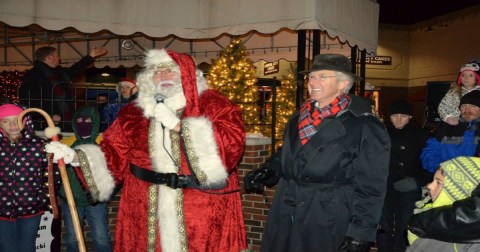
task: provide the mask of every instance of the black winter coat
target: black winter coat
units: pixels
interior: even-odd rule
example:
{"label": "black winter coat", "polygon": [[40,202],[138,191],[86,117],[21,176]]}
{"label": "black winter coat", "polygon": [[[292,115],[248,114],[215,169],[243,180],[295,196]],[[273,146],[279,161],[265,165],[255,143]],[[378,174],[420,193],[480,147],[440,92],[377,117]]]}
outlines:
{"label": "black winter coat", "polygon": [[480,185],[478,185],[476,189],[472,192],[472,196],[462,200],[456,201],[451,205],[431,209],[427,211],[413,215],[409,223],[409,230],[421,238],[428,238],[453,243],[480,243]]}
{"label": "black winter coat", "polygon": [[352,100],[348,108],[334,117],[325,118],[318,127],[318,131],[306,145],[301,145],[298,134],[298,110],[291,118],[287,125],[283,145],[281,178],[269,214],[261,248],[262,252],[301,251],[337,251],[347,236],[366,241],[375,241],[377,225],[380,218],[385,192],[387,178],[390,147],[390,141],[384,125],[376,118],[370,114],[371,107],[361,98],[352,95]]}
{"label": "black winter coat", "polygon": [[[92,64],[94,60],[91,56],[87,55],[69,68],[60,67],[52,68],[40,61],[34,61],[34,67],[26,72],[22,79],[22,85],[20,86],[19,93],[20,102],[28,107],[41,108],[51,115],[56,114],[60,115],[63,119],[70,120],[74,112],[68,109],[72,109],[62,103],[65,100],[72,100],[75,94],[71,90],[70,84],[72,79],[83,73],[88,66]],[[51,76],[47,76],[42,69],[46,69],[53,74]],[[65,113],[69,113],[70,118],[65,118]],[[53,102],[56,98],[58,101]],[[69,93],[65,91],[69,89]]]}
{"label": "black winter coat", "polygon": [[393,190],[393,183],[398,181],[407,177],[411,177],[415,179],[419,187],[423,186],[432,181],[433,175],[422,169],[420,155],[424,147],[429,136],[429,133],[425,130],[417,127],[413,122],[409,122],[403,129],[397,129],[390,123],[386,123],[391,141],[391,147],[389,171],[388,188]]}

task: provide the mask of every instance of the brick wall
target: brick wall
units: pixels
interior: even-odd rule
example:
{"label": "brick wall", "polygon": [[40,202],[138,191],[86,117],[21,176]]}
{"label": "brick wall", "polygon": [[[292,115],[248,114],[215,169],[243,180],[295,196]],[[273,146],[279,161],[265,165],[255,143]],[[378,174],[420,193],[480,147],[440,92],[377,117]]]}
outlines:
{"label": "brick wall", "polygon": [[[242,189],[242,203],[245,222],[247,235],[247,241],[252,252],[253,251],[259,251],[261,239],[267,216],[269,207],[265,202],[263,195],[252,193],[245,193]],[[259,168],[261,164],[263,164],[269,156],[269,152],[271,139],[267,138],[248,138],[247,141],[243,159],[239,167],[239,179],[241,187],[243,188],[243,179],[246,174],[253,169]],[[273,197],[274,192],[273,188],[266,190],[266,195],[268,200],[271,201]]]}

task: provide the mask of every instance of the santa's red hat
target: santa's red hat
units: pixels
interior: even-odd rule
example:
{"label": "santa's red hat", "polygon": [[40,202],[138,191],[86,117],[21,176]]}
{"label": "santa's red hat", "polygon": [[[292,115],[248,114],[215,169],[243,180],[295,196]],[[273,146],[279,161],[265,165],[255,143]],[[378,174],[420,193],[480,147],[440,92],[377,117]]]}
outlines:
{"label": "santa's red hat", "polygon": [[136,86],[136,82],[134,80],[127,78],[124,78],[120,79],[119,85],[121,86],[125,86],[126,85],[130,87],[130,88],[134,88],[132,87]]}

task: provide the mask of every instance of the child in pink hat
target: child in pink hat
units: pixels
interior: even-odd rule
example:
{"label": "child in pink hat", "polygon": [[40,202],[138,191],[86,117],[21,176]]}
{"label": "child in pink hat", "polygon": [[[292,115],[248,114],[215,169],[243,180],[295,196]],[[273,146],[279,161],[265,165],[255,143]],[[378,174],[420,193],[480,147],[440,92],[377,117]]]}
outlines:
{"label": "child in pink hat", "polygon": [[19,128],[17,124],[17,119],[19,115],[23,110],[23,109],[15,105],[11,104],[0,105],[0,128],[3,132],[2,133],[6,134],[6,138],[7,136],[11,142],[17,142],[19,137],[21,136]]}
{"label": "child in pink hat", "polygon": [[442,99],[438,107],[438,113],[441,119],[445,122],[451,125],[457,125],[459,121],[460,113],[459,106],[461,97],[475,90],[480,90],[480,65],[476,61],[472,61],[465,64],[460,68],[456,83],[445,95]]}
{"label": "child in pink hat", "polygon": [[24,130],[20,131],[17,121],[19,115],[24,109],[14,104],[5,104],[0,106],[0,182],[0,224],[0,251],[18,251],[33,252],[37,249],[35,245],[37,232],[40,222],[41,217],[47,207],[48,201],[45,196],[49,190],[45,185],[48,179],[42,175],[48,170],[47,158],[44,148],[45,140],[35,135],[32,122],[30,117],[26,117]]}

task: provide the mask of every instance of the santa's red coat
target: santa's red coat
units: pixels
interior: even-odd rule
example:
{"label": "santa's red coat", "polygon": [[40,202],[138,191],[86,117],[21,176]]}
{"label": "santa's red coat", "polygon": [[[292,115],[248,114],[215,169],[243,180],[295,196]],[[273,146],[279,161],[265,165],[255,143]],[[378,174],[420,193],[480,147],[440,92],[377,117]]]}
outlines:
{"label": "santa's red coat", "polygon": [[[201,113],[201,119],[209,124],[214,137],[205,141],[205,145],[217,147],[216,154],[226,170],[227,182],[227,187],[221,190],[203,191],[195,189],[177,189],[183,191],[183,200],[180,204],[181,208],[178,212],[184,223],[188,247],[188,251],[228,251],[237,252],[247,249],[245,232],[237,174],[237,165],[243,154],[245,135],[240,108],[215,91],[205,90],[199,98],[199,106]],[[116,184],[123,184],[117,218],[114,246],[116,251],[148,251],[148,212],[151,207],[148,200],[150,183],[141,180],[132,175],[130,171],[130,164],[147,169],[152,169],[152,158],[149,153],[149,135],[150,119],[145,117],[141,108],[134,102],[121,109],[117,119],[104,134],[103,140],[100,145],[101,153],[96,154],[85,151],[87,155],[99,155],[105,157],[107,167]],[[167,244],[161,244],[160,232],[178,232],[167,226],[163,226],[157,222],[156,227],[155,243],[156,251],[171,251]],[[184,157],[179,174],[190,174]],[[204,132],[197,132],[193,129],[190,133],[195,140],[201,139]],[[153,143],[160,149],[164,148],[161,143]],[[162,215],[160,206],[156,218]],[[98,184],[97,189],[101,191],[103,186]],[[182,117],[182,122],[190,119]],[[191,125],[196,122],[194,117]],[[175,190],[169,188],[162,190]],[[198,152],[204,151],[198,148]]]}

